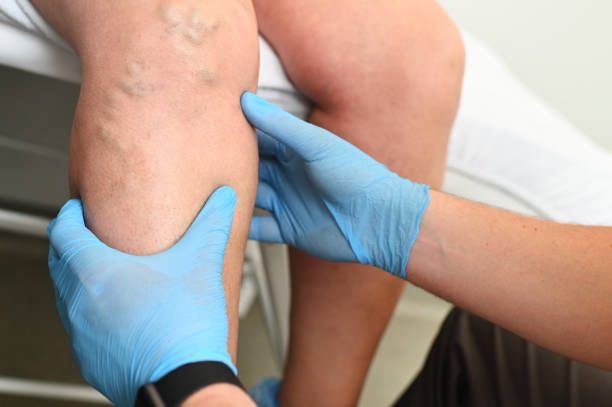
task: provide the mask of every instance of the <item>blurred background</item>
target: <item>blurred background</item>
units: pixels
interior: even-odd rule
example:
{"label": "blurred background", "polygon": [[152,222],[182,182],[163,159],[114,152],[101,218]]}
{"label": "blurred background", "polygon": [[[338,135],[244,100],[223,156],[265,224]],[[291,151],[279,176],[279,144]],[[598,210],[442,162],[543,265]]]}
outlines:
{"label": "blurred background", "polygon": [[605,147],[612,150],[612,105],[611,101],[612,87],[612,25],[610,19],[612,3],[605,0],[586,0],[578,2],[569,0],[524,0],[502,1],[472,0],[440,0],[439,2],[459,25],[490,46],[500,55],[519,79],[581,130]]}
{"label": "blurred background", "polygon": [[[545,101],[600,145],[612,151],[612,104],[609,96],[612,92],[612,45],[612,26],[608,21],[612,11],[612,3],[602,0],[571,1],[567,0],[525,0],[503,1],[467,0],[458,1],[442,0],[442,4],[459,25],[490,46],[503,58],[514,74]],[[64,176],[71,119],[78,95],[78,86],[0,67],[0,202],[3,207],[51,217],[67,195],[67,188],[49,184],[40,174],[53,178]],[[1,380],[7,377],[75,384],[83,383],[71,357],[67,339],[57,316],[46,264],[47,241],[7,232],[0,233],[0,391],[20,384]],[[387,406],[410,381],[421,365],[431,341],[449,305],[413,287],[408,286],[378,352],[363,393],[361,406]],[[244,384],[249,387],[265,376],[279,376],[280,367],[273,358],[273,347],[267,334],[260,302],[256,300],[241,323],[239,350],[239,370]],[[0,394],[0,406],[85,406],[89,403],[46,400],[29,396]],[[23,152],[35,139],[39,154],[34,157]],[[32,169],[16,174],[14,168],[23,167]]]}

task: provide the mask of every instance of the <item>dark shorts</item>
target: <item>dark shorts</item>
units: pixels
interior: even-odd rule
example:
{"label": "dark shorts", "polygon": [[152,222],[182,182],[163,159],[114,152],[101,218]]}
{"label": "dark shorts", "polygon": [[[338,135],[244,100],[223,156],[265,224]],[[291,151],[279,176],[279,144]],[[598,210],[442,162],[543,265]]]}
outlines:
{"label": "dark shorts", "polygon": [[493,324],[455,307],[448,315],[430,351],[422,371],[395,405],[402,407],[507,407],[525,406],[530,407],[551,406],[555,407],[612,406],[612,373],[571,360],[537,346]]}

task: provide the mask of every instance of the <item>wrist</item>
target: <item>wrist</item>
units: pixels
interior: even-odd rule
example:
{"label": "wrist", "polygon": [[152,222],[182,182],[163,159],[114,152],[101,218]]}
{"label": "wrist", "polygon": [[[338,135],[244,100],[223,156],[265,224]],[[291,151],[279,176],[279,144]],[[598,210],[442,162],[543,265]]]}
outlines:
{"label": "wrist", "polygon": [[388,193],[383,195],[382,209],[380,213],[380,237],[377,243],[379,247],[375,256],[375,265],[400,278],[406,280],[406,267],[409,261],[411,252],[420,230],[421,221],[430,201],[429,186],[412,182],[399,177],[384,188],[392,192],[390,197]]}
{"label": "wrist", "polygon": [[[141,386],[136,396],[135,407],[177,407],[197,394],[201,395],[195,399],[200,400],[204,389],[222,384],[238,389],[243,390],[240,382],[235,373],[235,369],[222,362],[210,361],[185,364],[171,371],[158,380]],[[219,392],[203,392],[211,397]]]}
{"label": "wrist", "polygon": [[448,232],[453,230],[453,224],[456,219],[466,218],[465,212],[456,203],[462,201],[436,190],[431,190],[430,195],[430,202],[420,225],[420,231],[412,248],[409,262],[406,269],[407,281],[415,285],[444,298],[448,298],[448,294],[440,290],[440,277],[448,273],[449,261],[448,256],[457,250],[453,248],[453,242],[466,239],[460,232],[452,242],[447,238]]}
{"label": "wrist", "polygon": [[238,406],[253,406],[254,404],[243,388],[230,384],[222,383],[208,386],[198,391],[185,400],[179,407],[221,406],[235,405]]}

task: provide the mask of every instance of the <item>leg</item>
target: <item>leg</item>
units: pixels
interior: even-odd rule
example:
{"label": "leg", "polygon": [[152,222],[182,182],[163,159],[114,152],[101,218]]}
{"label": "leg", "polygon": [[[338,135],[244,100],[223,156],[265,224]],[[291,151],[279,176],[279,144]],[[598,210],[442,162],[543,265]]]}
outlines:
{"label": "leg", "polygon": [[242,260],[254,198],[257,162],[256,140],[240,109],[239,99],[242,92],[256,89],[258,70],[258,47],[255,17],[250,0],[102,1],[75,2],[68,0],[35,2],[40,11],[74,47],[82,60],[83,81],[71,136],[70,157],[70,180],[72,195],[83,198],[88,226],[106,243],[120,250],[136,254],[154,253],[170,246],[182,235],[214,189],[224,184],[235,188],[238,199],[236,212],[224,264],[224,281],[228,306],[230,354],[235,357],[237,333],[237,309]]}
{"label": "leg", "polygon": [[612,373],[571,360],[535,345],[485,320],[459,309],[455,308],[446,319],[431,349],[423,370],[397,402],[395,406],[444,407],[467,406],[481,407],[490,406],[593,406],[606,405],[612,397]]}
{"label": "leg", "polygon": [[[463,69],[463,47],[457,31],[435,2],[426,0],[369,2],[310,0],[254,0],[260,30],[278,52],[290,78],[316,105],[310,120],[340,135],[405,177],[440,187],[445,160],[446,144],[457,106]],[[378,271],[346,264],[329,264],[292,250],[292,299],[289,355],[279,399],[281,405],[351,406],[356,404],[369,364],[403,287],[402,282]]]}

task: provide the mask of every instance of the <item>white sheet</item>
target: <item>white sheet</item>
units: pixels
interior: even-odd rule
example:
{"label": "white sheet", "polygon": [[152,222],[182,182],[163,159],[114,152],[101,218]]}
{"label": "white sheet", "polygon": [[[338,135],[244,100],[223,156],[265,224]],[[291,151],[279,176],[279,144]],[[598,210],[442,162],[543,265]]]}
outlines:
{"label": "white sheet", "polygon": [[530,207],[540,216],[562,222],[585,224],[612,225],[612,154],[594,143],[564,118],[548,106],[516,79],[498,57],[482,43],[463,31],[467,52],[467,60],[463,94],[459,111],[450,142],[448,161],[449,170],[464,174],[507,192]]}

